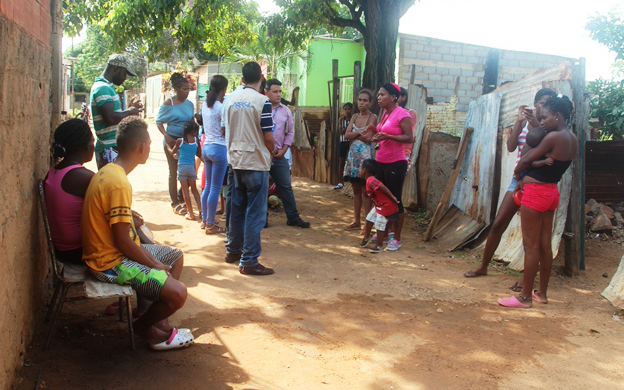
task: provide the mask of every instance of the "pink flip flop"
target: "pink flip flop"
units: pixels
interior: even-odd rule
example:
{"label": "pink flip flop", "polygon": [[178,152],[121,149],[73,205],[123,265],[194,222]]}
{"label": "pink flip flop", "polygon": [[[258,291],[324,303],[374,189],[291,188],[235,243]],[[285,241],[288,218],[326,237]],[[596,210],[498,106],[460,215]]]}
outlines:
{"label": "pink flip flop", "polygon": [[502,306],[516,308],[531,308],[533,304],[526,304],[519,301],[516,296],[512,296],[508,298],[500,298],[496,301]]}
{"label": "pink flip flop", "polygon": [[532,292],[532,294],[533,300],[539,303],[543,304],[547,304],[548,302],[549,301],[544,301],[536,294],[537,290],[538,289],[534,289]]}

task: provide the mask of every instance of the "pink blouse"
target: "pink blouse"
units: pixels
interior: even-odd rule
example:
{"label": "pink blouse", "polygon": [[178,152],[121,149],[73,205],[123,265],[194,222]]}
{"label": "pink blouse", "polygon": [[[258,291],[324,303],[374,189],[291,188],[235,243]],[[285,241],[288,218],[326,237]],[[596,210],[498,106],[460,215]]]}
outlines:
{"label": "pink blouse", "polygon": [[[376,129],[379,133],[386,133],[392,135],[399,135],[403,134],[400,124],[401,120],[405,118],[410,118],[409,112],[405,109],[399,106],[394,109],[389,116],[386,111]],[[380,147],[376,154],[377,161],[381,163],[389,163],[407,160],[405,155],[403,143],[388,139],[386,139],[379,142]]]}
{"label": "pink blouse", "polygon": [[51,168],[45,181],[45,195],[49,218],[51,232],[55,247],[58,251],[66,251],[76,249],[82,247],[81,228],[81,217],[84,200],[85,199],[68,193],[63,190],[61,184],[64,177],[71,170],[82,167],[82,165],[72,165],[62,169]]}

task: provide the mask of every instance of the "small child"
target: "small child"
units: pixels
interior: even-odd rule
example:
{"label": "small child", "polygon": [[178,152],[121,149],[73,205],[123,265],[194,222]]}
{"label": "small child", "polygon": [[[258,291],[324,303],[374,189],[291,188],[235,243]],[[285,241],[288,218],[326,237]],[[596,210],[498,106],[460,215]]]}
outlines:
{"label": "small child", "polygon": [[379,244],[383,245],[386,232],[386,226],[388,221],[396,221],[399,219],[398,206],[398,201],[386,186],[378,180],[375,176],[379,169],[379,163],[372,159],[367,159],[362,164],[360,176],[366,180],[366,190],[368,195],[375,205],[367,215],[364,233],[364,237],[359,246],[366,247],[371,239],[371,230],[374,225],[377,230],[377,239],[375,245],[368,250],[373,253],[379,253],[382,249]]}
{"label": "small child", "polygon": [[[184,199],[186,204],[187,213],[184,217],[188,220],[196,220],[193,210],[192,201],[189,190],[189,185],[199,210],[201,210],[201,199],[196,186],[197,174],[195,163],[195,156],[198,156],[201,151],[198,140],[199,125],[193,120],[185,121],[184,128],[184,136],[178,139],[173,147],[170,151],[172,155],[179,151],[180,152],[178,166],[178,179],[181,184]],[[199,220],[201,220],[201,211],[199,213]]]}

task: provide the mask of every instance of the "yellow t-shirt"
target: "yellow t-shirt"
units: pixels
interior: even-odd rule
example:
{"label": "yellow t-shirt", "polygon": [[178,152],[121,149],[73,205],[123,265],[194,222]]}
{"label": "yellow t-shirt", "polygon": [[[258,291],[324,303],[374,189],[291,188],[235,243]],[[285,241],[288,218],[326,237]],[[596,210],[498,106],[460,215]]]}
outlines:
{"label": "yellow t-shirt", "polygon": [[126,257],[115,245],[112,228],[115,223],[130,223],[130,237],[140,246],[140,241],[133,223],[131,208],[132,202],[132,187],[123,168],[115,163],[109,163],[94,175],[90,183],[85,196],[81,222],[83,250],[83,259],[90,268],[99,271],[107,270],[120,263]]}

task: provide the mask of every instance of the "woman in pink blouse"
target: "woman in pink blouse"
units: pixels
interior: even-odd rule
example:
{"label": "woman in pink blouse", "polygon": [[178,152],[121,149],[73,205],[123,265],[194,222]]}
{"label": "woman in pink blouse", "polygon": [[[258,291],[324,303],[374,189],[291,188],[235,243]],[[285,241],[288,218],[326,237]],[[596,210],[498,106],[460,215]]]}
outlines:
{"label": "woman in pink blouse", "polygon": [[376,134],[371,138],[375,142],[379,142],[379,148],[376,154],[376,159],[380,164],[380,170],[377,177],[391,192],[399,202],[400,219],[394,224],[394,236],[389,240],[386,250],[395,251],[401,247],[401,232],[404,219],[404,207],[402,203],[402,191],[408,165],[404,150],[404,144],[413,143],[412,119],[408,111],[398,105],[398,100],[401,94],[399,85],[393,83],[387,83],[378,91],[378,105],[385,111],[375,129]]}

